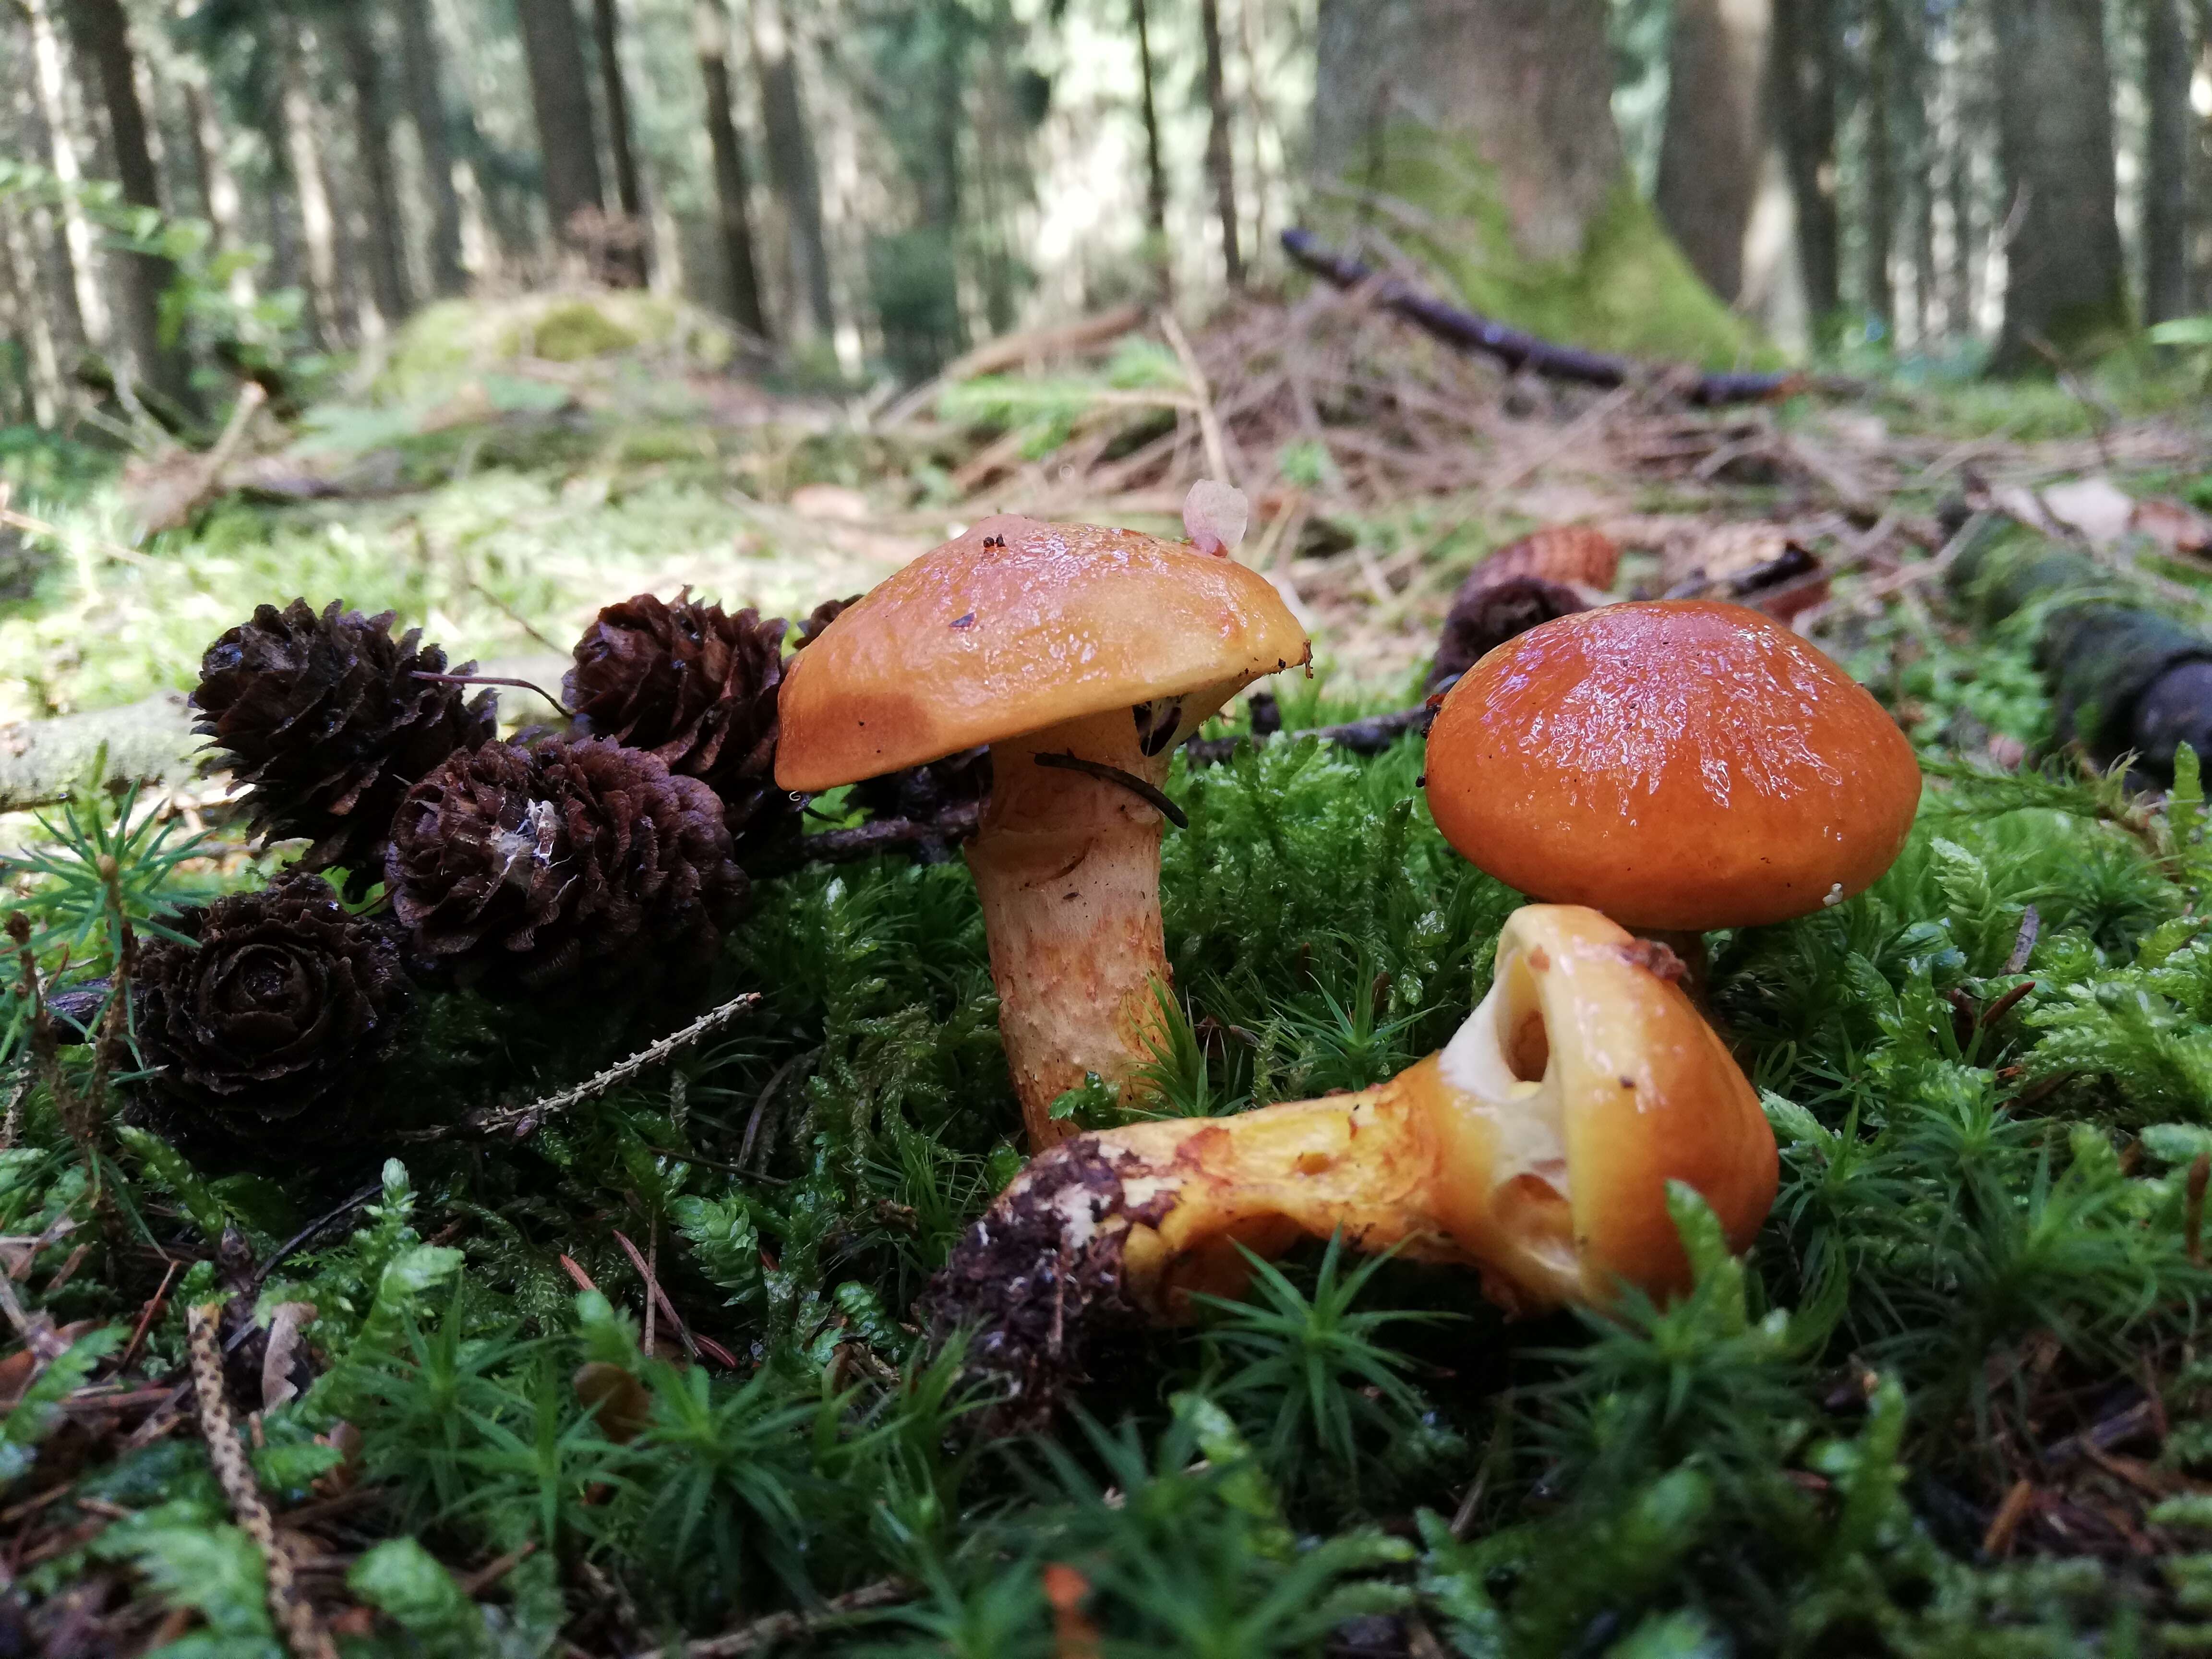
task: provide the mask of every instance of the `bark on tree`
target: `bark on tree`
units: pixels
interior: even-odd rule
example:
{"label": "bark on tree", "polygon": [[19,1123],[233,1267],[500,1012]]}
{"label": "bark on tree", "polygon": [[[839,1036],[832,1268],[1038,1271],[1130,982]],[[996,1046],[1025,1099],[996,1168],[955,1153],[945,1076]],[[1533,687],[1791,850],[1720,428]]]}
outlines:
{"label": "bark on tree", "polygon": [[832,336],[835,322],[823,227],[819,172],[805,117],[788,19],[781,0],[752,0],[750,13],[754,61],[759,88],[765,153],[771,184],[783,218],[789,269],[781,319],[789,337]]}
{"label": "bark on tree", "polygon": [[580,36],[571,0],[516,0],[543,167],[543,187],[556,241],[570,245],[580,227],[576,216],[599,212],[604,201],[591,98]]}
{"label": "bark on tree", "polygon": [[1533,260],[1571,260],[1625,177],[1624,151],[1610,114],[1612,68],[1603,3],[1590,0],[1323,0],[1319,18],[1314,152],[1316,172],[1358,185],[1382,178],[1407,126],[1469,138],[1480,161],[1496,171],[1502,203],[1516,247]]}
{"label": "bark on tree", "polygon": [[[95,81],[107,118],[109,150],[124,200],[133,207],[161,210],[159,181],[136,82],[136,60],[122,0],[69,0],[67,15],[78,58]],[[174,264],[165,257],[143,252],[116,252],[110,260],[119,344],[129,358],[131,372],[173,407],[189,411],[194,405],[189,358],[179,344],[162,343],[160,323],[161,299],[175,276]]]}
{"label": "bark on tree", "polygon": [[1131,0],[1131,15],[1135,33],[1140,91],[1140,115],[1145,138],[1146,167],[1146,223],[1155,239],[1164,239],[1167,185],[1162,155],[1155,90],[1154,62],[1151,46],[1148,0]]}
{"label": "bark on tree", "polygon": [[289,19],[278,20],[276,46],[280,58],[279,110],[287,162],[299,208],[311,337],[321,349],[337,349],[346,338],[341,309],[337,246],[337,223],[323,167],[321,146],[317,135],[316,112],[307,79],[300,37]]}
{"label": "bark on tree", "polygon": [[410,119],[416,130],[432,213],[429,264],[431,282],[441,296],[465,293],[468,280],[462,263],[461,205],[453,177],[453,157],[440,71],[441,55],[428,0],[397,0],[402,70]]}
{"label": "bark on tree", "polygon": [[1200,13],[1205,58],[1205,88],[1210,116],[1205,164],[1212,186],[1220,231],[1225,280],[1231,289],[1242,288],[1243,274],[1240,247],[1231,135],[1231,116],[1226,93],[1218,0],[1200,0]]}
{"label": "bark on tree", "polygon": [[610,252],[609,269],[628,286],[644,286],[647,275],[645,218],[640,179],[633,149],[627,88],[619,52],[620,33],[617,0],[592,0],[593,33],[599,63],[604,106],[609,127],[610,149],[614,171],[617,204],[626,226],[626,241]]}
{"label": "bark on tree", "polygon": [[1817,337],[1832,337],[1840,306],[1840,228],[1836,191],[1837,32],[1833,0],[1775,0],[1774,70],[1771,86],[1795,204],[1798,254],[1808,310]]}
{"label": "bark on tree", "polygon": [[2186,315],[2190,311],[2188,231],[2196,122],[2190,101],[2192,61],[2191,0],[2144,0],[2144,94],[2148,113],[2142,228],[2145,321],[2155,323]]}
{"label": "bark on tree", "polygon": [[2000,154],[2012,222],[2003,326],[1992,368],[1999,374],[2039,370],[2048,352],[2064,353],[2093,344],[2127,325],[2123,265],[2116,214],[2115,153],[2100,0],[2004,0],[1993,8],[2001,70],[1997,90]]}
{"label": "bark on tree", "polygon": [[743,144],[734,122],[728,61],[729,28],[723,0],[693,0],[694,40],[704,91],[705,118],[713,156],[718,225],[729,292],[729,313],[740,326],[764,339],[767,336],[751,236],[747,170]]}
{"label": "bark on tree", "polygon": [[33,241],[14,204],[0,200],[0,260],[6,267],[4,282],[12,296],[6,332],[21,345],[30,417],[39,426],[51,427],[58,422],[64,393],[54,335],[46,310],[46,298]]}
{"label": "bark on tree", "polygon": [[1773,0],[1676,0],[1668,58],[1670,89],[1660,149],[1656,202],[1662,220],[1699,275],[1724,300],[1734,301],[1741,295],[1747,232],[1756,198],[1771,102],[1765,89]]}
{"label": "bark on tree", "polygon": [[400,212],[379,45],[374,36],[374,10],[370,0],[353,0],[338,9],[336,19],[341,54],[352,89],[367,245],[363,251],[374,307],[386,328],[397,327],[410,307],[404,264],[404,222]]}
{"label": "bark on tree", "polygon": [[1866,118],[1861,281],[1863,307],[1885,345],[1894,342],[1895,311],[1892,268],[1894,229],[1898,213],[1893,120],[1893,70],[1896,21],[1891,13],[1893,0],[1869,0],[1864,38],[1866,53],[1863,104]]}
{"label": "bark on tree", "polygon": [[1316,85],[1312,149],[1320,229],[1350,212],[1382,220],[1398,246],[1423,254],[1455,283],[1471,307],[1536,334],[1632,355],[1731,361],[1755,346],[1749,331],[1702,283],[1634,191],[1611,112],[1612,74],[1605,0],[1322,0],[1316,25]]}
{"label": "bark on tree", "polygon": [[15,106],[17,153],[44,160],[64,186],[58,204],[52,206],[35,197],[26,198],[46,290],[51,296],[58,349],[72,362],[105,326],[97,282],[80,257],[89,257],[91,235],[73,185],[77,177],[75,148],[63,119],[67,86],[58,40],[43,0],[32,0],[24,15],[33,70],[27,84],[18,83]]}
{"label": "bark on tree", "polygon": [[[240,226],[241,201],[236,179],[228,164],[223,130],[214,103],[201,79],[185,77],[180,87],[197,185],[210,225],[211,251],[222,252],[240,246],[244,240]],[[249,304],[254,295],[251,269],[243,267],[233,274],[228,289],[233,300]]]}

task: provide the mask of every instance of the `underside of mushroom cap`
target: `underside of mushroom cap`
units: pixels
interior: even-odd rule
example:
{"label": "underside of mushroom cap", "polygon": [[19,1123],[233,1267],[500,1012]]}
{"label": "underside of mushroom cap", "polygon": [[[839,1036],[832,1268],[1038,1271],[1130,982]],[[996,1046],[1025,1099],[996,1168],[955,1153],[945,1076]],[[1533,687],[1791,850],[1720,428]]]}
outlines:
{"label": "underside of mushroom cap", "polygon": [[1486,1173],[1481,1180],[1444,1179],[1436,1201],[1442,1221],[1461,1246],[1488,1263],[1521,1305],[1607,1301],[1624,1281],[1656,1295],[1687,1285],[1688,1263],[1666,1202],[1668,1182],[1683,1182],[1705,1198],[1736,1250],[1747,1248],[1771,1207],[1778,1182],[1778,1150],[1756,1094],[1718,1036],[1679,988],[1681,967],[1670,953],[1581,906],[1530,905],[1514,913],[1499,939],[1492,988],[1434,1062],[1448,1105],[1437,1115],[1442,1168]]}
{"label": "underside of mushroom cap", "polygon": [[1113,709],[1191,698],[1182,721],[1152,720],[1164,738],[1188,732],[1250,679],[1308,661],[1310,645],[1270,582],[1237,562],[1134,532],[1000,515],[987,519],[890,577],[835,619],[788,667],[781,692],[778,783],[790,790],[818,791]]}

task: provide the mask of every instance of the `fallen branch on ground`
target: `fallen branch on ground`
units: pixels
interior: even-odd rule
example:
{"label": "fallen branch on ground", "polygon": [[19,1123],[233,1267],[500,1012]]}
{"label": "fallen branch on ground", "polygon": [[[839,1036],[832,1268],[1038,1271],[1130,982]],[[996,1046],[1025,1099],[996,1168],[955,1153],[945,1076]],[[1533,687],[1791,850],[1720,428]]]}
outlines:
{"label": "fallen branch on ground", "polygon": [[[1281,245],[1297,264],[1341,289],[1350,289],[1372,282],[1374,302],[1456,349],[1492,356],[1516,370],[1607,388],[1640,381],[1663,382],[1669,372],[1663,367],[1551,342],[1449,304],[1403,281],[1378,275],[1363,262],[1330,250],[1310,232],[1292,228],[1281,233]],[[1773,400],[1805,388],[1807,378],[1797,373],[1720,373],[1698,374],[1687,381],[1683,394],[1690,402],[1707,406]]]}

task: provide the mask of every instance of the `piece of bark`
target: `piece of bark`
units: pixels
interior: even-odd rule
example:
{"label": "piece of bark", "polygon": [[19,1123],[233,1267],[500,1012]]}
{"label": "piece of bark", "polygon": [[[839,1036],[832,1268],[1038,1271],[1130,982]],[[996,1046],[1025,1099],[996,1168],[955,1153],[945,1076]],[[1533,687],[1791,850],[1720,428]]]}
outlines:
{"label": "piece of bark", "polygon": [[2185,741],[2201,756],[2212,752],[2212,638],[2156,611],[2108,567],[1995,514],[1985,530],[1959,552],[1948,573],[1948,590],[1979,623],[1991,626],[2034,604],[2048,605],[2037,639],[2036,657],[2053,698],[2058,741],[2078,744],[2100,765],[2132,753],[2135,769],[2161,783],[2171,781],[2177,746]]}

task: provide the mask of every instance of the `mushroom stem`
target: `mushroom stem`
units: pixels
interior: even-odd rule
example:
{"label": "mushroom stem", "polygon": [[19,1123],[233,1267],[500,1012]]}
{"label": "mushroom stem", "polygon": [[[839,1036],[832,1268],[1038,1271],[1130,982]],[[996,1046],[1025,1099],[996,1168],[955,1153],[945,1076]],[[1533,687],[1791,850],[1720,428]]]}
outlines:
{"label": "mushroom stem", "polygon": [[1003,1041],[1032,1151],[1042,1151],[1076,1133],[1076,1125],[1049,1117],[1053,1100],[1092,1074],[1119,1085],[1144,1060],[1158,1018],[1153,985],[1169,981],[1158,896],[1162,814],[1121,782],[1083,770],[1034,764],[1040,756],[1069,756],[1158,787],[1168,771],[1169,750],[1146,756],[1130,710],[1116,709],[992,744],[993,788],[966,855],[982,903]]}
{"label": "mushroom stem", "polygon": [[1515,1311],[1613,1299],[1624,1284],[1661,1296],[1687,1285],[1690,1267],[1667,1205],[1668,1183],[1680,1179],[1706,1197],[1737,1249],[1747,1246],[1773,1200],[1776,1147],[1756,1095],[1718,1038],[1682,995],[1672,957],[1583,907],[1537,905],[1516,912],[1500,938],[1492,988],[1445,1048],[1375,1088],[1214,1119],[1161,1119],[1077,1136],[1031,1161],[955,1252],[932,1293],[939,1324],[981,1327],[974,1354],[1007,1382],[1010,1401],[1048,1402],[1058,1379],[1079,1367],[1085,1316],[1171,1321],[1187,1315],[1192,1293],[1233,1294],[1244,1281],[1247,1250],[1265,1258],[1305,1235],[1476,1267],[1492,1299]]}

